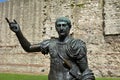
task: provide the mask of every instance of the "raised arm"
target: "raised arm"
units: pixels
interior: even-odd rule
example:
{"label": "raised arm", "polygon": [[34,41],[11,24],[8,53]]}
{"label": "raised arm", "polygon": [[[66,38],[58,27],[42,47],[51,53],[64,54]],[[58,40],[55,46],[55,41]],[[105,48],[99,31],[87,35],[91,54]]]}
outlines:
{"label": "raised arm", "polygon": [[9,18],[5,18],[8,23],[10,28],[16,35],[23,49],[27,52],[37,52],[41,51],[40,46],[39,44],[33,45],[31,45],[29,41],[24,37],[20,29],[20,27],[16,20],[14,20],[11,22],[7,19]]}

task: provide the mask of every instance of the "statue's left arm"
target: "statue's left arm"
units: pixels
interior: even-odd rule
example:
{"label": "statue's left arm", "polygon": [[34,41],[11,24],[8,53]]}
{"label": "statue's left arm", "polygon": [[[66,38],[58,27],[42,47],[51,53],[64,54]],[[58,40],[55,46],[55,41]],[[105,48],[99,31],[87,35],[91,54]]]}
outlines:
{"label": "statue's left arm", "polygon": [[94,74],[93,74],[92,70],[90,70],[88,66],[87,55],[87,50],[85,42],[81,41],[82,40],[77,40],[75,44],[76,44],[76,48],[75,46],[76,52],[74,56],[76,61],[76,63],[78,66],[80,70],[82,78],[82,80],[95,80]]}

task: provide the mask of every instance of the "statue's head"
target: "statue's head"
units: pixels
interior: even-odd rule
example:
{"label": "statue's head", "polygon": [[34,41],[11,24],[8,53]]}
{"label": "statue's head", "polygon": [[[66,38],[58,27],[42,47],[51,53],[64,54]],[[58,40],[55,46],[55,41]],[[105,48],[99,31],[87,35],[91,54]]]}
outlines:
{"label": "statue's head", "polygon": [[61,17],[57,19],[55,23],[55,27],[57,32],[58,32],[59,36],[67,36],[68,35],[71,28],[71,21],[66,17]]}
{"label": "statue's head", "polygon": [[67,22],[68,25],[71,29],[71,20],[70,22],[69,18],[65,17],[60,17],[56,19],[55,25],[56,27],[57,22]]}

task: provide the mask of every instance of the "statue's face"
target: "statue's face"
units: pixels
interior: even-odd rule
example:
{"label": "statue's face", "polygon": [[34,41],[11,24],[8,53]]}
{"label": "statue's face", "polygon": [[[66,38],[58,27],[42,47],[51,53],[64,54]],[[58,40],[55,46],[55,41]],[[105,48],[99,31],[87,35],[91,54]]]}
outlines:
{"label": "statue's face", "polygon": [[57,21],[56,27],[57,33],[58,31],[59,36],[67,36],[69,34],[70,28],[68,24],[66,23],[68,22],[60,21],[58,23]]}

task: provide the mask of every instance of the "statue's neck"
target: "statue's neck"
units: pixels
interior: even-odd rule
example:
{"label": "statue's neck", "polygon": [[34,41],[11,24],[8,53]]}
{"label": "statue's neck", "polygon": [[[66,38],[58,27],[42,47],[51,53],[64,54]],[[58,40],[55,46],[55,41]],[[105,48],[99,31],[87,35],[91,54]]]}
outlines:
{"label": "statue's neck", "polygon": [[59,41],[61,42],[65,42],[69,36],[68,35],[66,36],[59,36]]}

